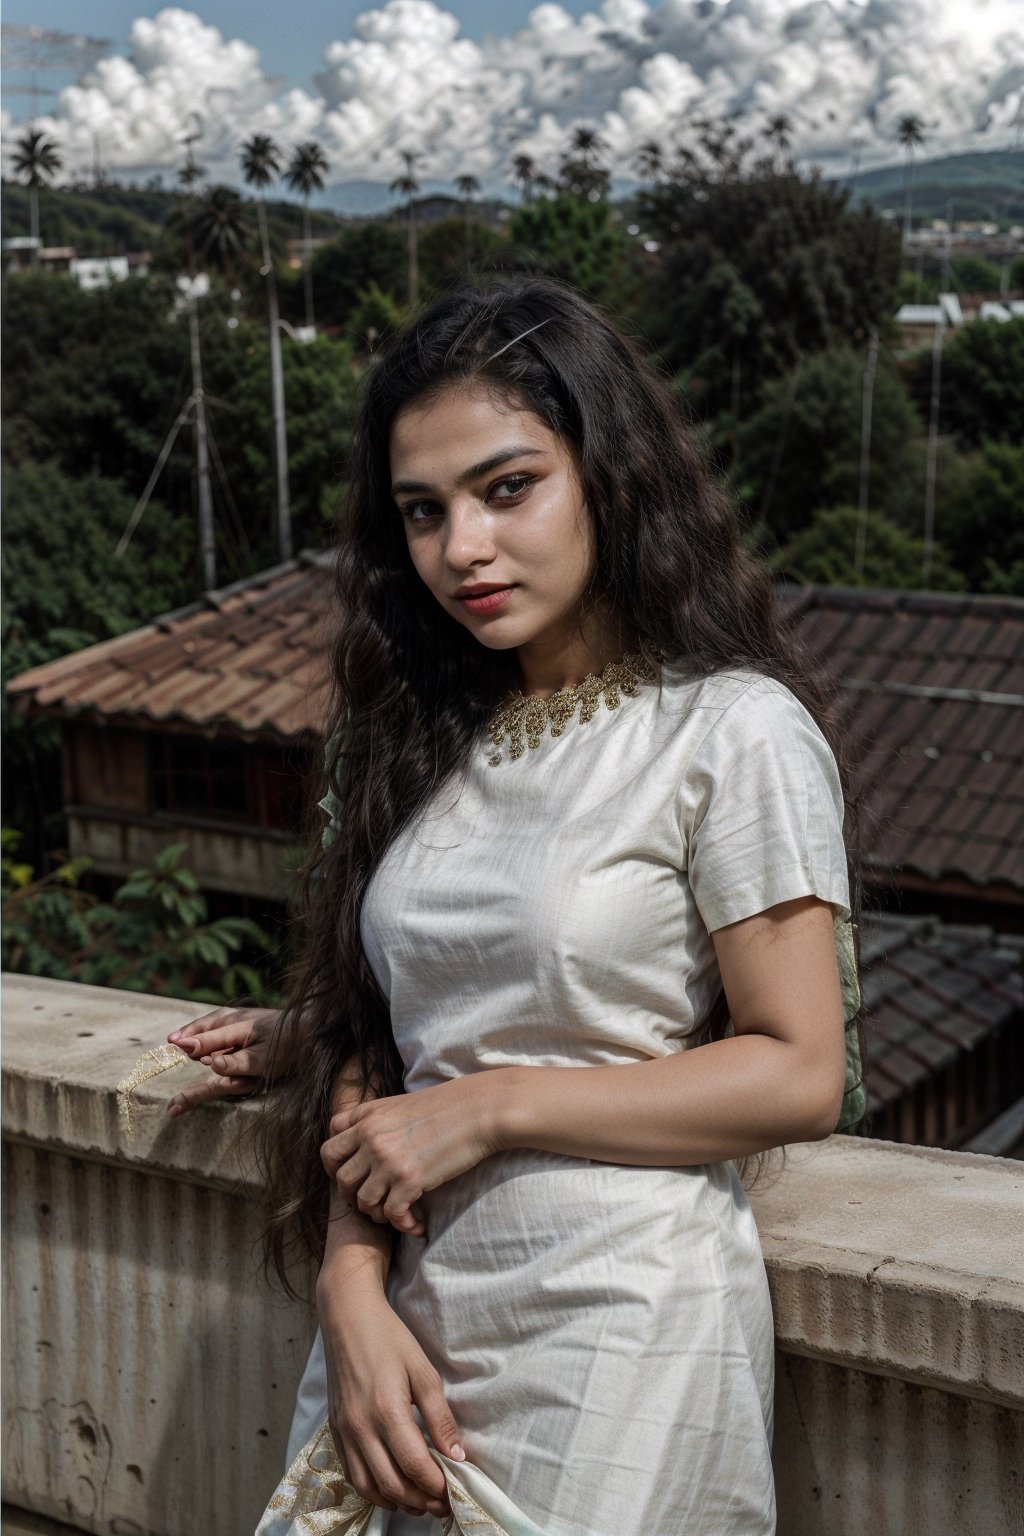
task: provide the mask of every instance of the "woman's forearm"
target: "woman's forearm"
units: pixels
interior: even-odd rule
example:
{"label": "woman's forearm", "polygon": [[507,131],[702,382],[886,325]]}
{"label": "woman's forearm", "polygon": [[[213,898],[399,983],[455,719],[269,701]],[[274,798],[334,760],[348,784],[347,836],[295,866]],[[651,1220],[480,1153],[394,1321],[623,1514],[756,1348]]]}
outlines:
{"label": "woman's forearm", "polygon": [[501,1148],[530,1148],[597,1160],[645,1166],[681,1166],[741,1157],[789,1142],[824,1138],[835,1127],[841,1104],[842,1084],[836,1073],[836,1052],[823,1050],[821,1061],[810,1062],[798,1048],[764,1034],[750,1033],[713,1042],[663,1058],[619,1066],[559,1067],[509,1067],[475,1075],[476,1086],[488,1094]]}
{"label": "woman's forearm", "polygon": [[[367,1292],[377,1297],[385,1292],[392,1251],[389,1228],[373,1221],[344,1198],[336,1185],[332,1184],[324,1255],[317,1289],[318,1305],[321,1315],[336,1301],[344,1305],[357,1292]],[[331,1114],[364,1099],[357,1076],[349,1063],[337,1075],[331,1097]]]}

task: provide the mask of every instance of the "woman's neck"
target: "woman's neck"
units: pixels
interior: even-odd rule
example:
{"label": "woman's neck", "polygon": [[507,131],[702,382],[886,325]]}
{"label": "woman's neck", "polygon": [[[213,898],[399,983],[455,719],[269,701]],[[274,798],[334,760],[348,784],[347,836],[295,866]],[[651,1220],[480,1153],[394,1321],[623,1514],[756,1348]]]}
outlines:
{"label": "woman's neck", "polygon": [[620,659],[624,652],[637,643],[626,626],[595,616],[559,635],[540,636],[517,649],[517,658],[521,675],[520,688],[522,692],[546,698],[559,689],[579,683],[589,674],[600,674],[608,663]]}

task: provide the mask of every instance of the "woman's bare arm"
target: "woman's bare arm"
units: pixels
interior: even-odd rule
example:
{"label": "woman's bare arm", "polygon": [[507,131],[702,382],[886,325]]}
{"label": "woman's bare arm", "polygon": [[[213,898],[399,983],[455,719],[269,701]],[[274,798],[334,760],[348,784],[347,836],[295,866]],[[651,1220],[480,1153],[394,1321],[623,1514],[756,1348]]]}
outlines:
{"label": "woman's bare arm", "polygon": [[[813,896],[786,902],[717,931],[712,935],[736,1035],[667,1057],[623,1066],[499,1069],[507,1082],[493,1085],[499,1144],[639,1165],[686,1165],[741,1157],[789,1142],[824,1138],[833,1130],[840,1113],[844,1083],[844,1036],[842,1002],[831,905]],[[487,1073],[478,1075],[485,1090]]]}

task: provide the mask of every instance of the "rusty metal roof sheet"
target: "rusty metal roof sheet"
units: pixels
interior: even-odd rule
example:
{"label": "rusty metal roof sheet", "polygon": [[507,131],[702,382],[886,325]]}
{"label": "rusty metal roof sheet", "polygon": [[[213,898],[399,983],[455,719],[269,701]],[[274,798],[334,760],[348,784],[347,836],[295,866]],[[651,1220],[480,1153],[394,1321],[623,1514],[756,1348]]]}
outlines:
{"label": "rusty metal roof sheet", "polygon": [[914,917],[889,913],[875,913],[862,917],[861,976],[864,999],[869,1011],[865,1028],[868,1056],[869,1113],[912,1091],[938,1071],[959,1062],[992,1033],[1006,1027],[1019,1027],[1024,1017],[1024,937],[996,933],[988,926],[947,923],[932,915]]}
{"label": "rusty metal roof sheet", "polygon": [[975,887],[1024,886],[1024,600],[1007,597],[823,587],[791,587],[781,592],[783,607],[801,644],[817,659],[837,688],[836,705],[847,731],[855,790],[862,791],[864,855],[867,871],[881,877],[905,871],[932,881],[958,879]]}

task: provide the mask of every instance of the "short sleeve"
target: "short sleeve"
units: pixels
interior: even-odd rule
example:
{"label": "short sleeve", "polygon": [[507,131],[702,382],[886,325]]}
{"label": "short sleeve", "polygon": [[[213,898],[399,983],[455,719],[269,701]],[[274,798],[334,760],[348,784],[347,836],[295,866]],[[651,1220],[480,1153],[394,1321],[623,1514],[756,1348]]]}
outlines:
{"label": "short sleeve", "polygon": [[731,701],[708,730],[688,766],[682,791],[684,833],[687,845],[687,874],[697,907],[709,932],[788,900],[812,894],[834,905],[834,917],[849,918],[849,882],[843,833],[844,801],[836,758],[815,720],[790,690],[774,679],[760,678]]}

